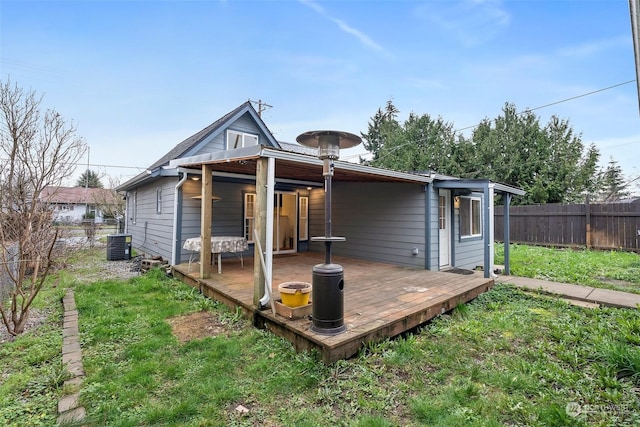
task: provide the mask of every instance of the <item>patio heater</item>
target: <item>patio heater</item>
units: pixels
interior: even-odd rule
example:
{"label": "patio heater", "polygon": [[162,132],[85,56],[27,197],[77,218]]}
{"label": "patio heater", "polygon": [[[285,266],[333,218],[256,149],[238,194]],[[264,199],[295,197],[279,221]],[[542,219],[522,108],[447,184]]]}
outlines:
{"label": "patio heater", "polygon": [[323,160],[323,174],[325,182],[325,237],[312,237],[311,241],[324,242],[325,246],[325,262],[314,266],[312,270],[312,331],[324,335],[337,335],[347,330],[344,324],[344,271],[341,265],[332,263],[331,246],[333,242],[341,242],[346,241],[346,237],[337,237],[332,235],[331,199],[332,195],[332,178],[334,170],[334,165],[333,161],[338,159],[340,149],[350,148],[360,144],[361,138],[351,133],[336,131],[323,130],[305,132],[296,138],[297,142],[307,147],[318,148],[318,158]]}

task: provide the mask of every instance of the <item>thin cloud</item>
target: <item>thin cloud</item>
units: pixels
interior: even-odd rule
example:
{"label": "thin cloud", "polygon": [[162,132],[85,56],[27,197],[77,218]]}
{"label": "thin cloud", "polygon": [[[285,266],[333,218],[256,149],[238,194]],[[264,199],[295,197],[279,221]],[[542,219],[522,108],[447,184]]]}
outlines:
{"label": "thin cloud", "polygon": [[632,43],[631,38],[626,36],[599,40],[563,48],[558,51],[558,56],[571,57],[591,57],[616,48],[628,48]]}
{"label": "thin cloud", "polygon": [[348,34],[354,36],[366,47],[384,54],[388,57],[392,55],[383,47],[367,35],[358,29],[354,28],[344,21],[329,14],[322,6],[311,0],[297,0],[302,4],[308,7],[317,13],[326,18],[338,26],[339,29]]}
{"label": "thin cloud", "polygon": [[511,16],[503,7],[501,0],[463,0],[455,2],[429,2],[419,5],[415,11],[417,17],[435,25],[450,34],[466,47],[474,47],[482,44],[492,39],[504,29],[510,25]]}

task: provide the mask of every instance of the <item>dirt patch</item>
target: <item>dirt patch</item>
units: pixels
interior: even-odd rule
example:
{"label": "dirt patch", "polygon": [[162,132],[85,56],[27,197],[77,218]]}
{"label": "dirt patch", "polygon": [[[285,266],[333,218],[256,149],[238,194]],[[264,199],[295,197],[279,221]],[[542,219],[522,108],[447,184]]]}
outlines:
{"label": "dirt patch", "polygon": [[203,311],[167,319],[172,328],[173,333],[181,344],[193,340],[208,337],[213,337],[226,334],[227,330],[227,326],[216,318],[212,313],[206,311]]}
{"label": "dirt patch", "polygon": [[636,287],[639,285],[636,283],[634,283],[626,281],[608,278],[603,277],[599,277],[598,280],[602,281],[601,282],[620,286],[627,287]]}
{"label": "dirt patch", "polygon": [[[41,325],[48,321],[48,319],[51,314],[50,310],[41,310],[30,308],[28,316],[27,321],[25,325],[24,333],[37,329]],[[0,344],[11,341],[12,341],[16,338],[9,334],[7,330],[6,325],[0,319]]]}

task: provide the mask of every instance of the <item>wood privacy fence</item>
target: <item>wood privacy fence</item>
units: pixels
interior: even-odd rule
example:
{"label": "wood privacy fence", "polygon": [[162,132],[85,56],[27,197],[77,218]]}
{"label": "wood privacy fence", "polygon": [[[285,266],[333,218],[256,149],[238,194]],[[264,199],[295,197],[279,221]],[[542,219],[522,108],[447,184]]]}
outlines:
{"label": "wood privacy fence", "polygon": [[[599,249],[616,249],[640,252],[640,199],[632,203],[582,204],[554,204],[519,206],[510,206],[510,239],[512,243],[520,243],[536,245],[571,247],[583,247]],[[504,242],[503,213],[502,207],[495,207],[495,240]]]}

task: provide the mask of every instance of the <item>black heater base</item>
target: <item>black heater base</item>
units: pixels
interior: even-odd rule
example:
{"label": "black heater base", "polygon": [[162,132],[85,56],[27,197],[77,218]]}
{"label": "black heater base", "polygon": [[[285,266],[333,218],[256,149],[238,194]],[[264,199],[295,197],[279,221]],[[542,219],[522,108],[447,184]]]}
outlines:
{"label": "black heater base", "polygon": [[318,264],[313,267],[312,274],[312,322],[311,331],[323,335],[336,335],[346,331],[346,327],[344,324],[344,274],[342,266],[337,264]]}

